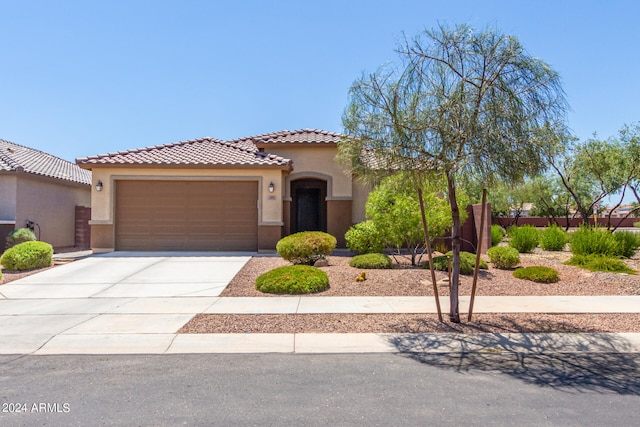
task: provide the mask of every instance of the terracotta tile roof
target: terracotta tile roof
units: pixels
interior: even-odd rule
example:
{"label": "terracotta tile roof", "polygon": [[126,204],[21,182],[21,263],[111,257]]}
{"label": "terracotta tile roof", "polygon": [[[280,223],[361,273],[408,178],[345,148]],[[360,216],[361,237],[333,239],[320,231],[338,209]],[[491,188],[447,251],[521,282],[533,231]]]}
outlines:
{"label": "terracotta tile roof", "polygon": [[75,164],[47,153],[7,141],[0,139],[0,171],[29,173],[87,185],[91,185],[91,172],[80,168]]}
{"label": "terracotta tile roof", "polygon": [[243,142],[250,141],[259,146],[263,145],[280,144],[337,144],[344,136],[342,134],[314,129],[304,129],[300,130],[290,131],[286,130],[238,139],[233,141]]}
{"label": "terracotta tile roof", "polygon": [[261,166],[290,167],[291,161],[282,157],[259,151],[255,145],[247,141],[228,142],[207,137],[204,138],[142,148],[76,159],[79,165],[87,167],[94,165],[183,165],[224,166]]}

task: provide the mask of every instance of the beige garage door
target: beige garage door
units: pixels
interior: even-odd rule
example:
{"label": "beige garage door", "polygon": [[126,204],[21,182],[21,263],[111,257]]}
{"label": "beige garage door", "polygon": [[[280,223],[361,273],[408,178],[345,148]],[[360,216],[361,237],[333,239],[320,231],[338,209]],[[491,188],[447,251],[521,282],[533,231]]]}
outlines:
{"label": "beige garage door", "polygon": [[116,250],[140,250],[157,251],[161,250],[194,251],[256,251],[257,247],[258,212],[257,208],[258,188],[256,181],[117,181],[116,186]]}

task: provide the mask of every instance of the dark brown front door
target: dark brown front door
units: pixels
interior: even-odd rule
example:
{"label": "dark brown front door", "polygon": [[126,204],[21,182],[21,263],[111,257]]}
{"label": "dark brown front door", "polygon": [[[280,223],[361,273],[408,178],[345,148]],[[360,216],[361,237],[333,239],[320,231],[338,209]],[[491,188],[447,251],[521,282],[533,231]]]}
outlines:
{"label": "dark brown front door", "polygon": [[291,206],[291,233],[305,231],[327,231],[326,210],[326,182],[314,179],[303,179],[291,182],[292,205]]}
{"label": "dark brown front door", "polygon": [[320,190],[316,188],[299,188],[296,192],[296,196],[298,205],[297,214],[297,222],[299,231],[316,231],[321,230],[320,217]]}

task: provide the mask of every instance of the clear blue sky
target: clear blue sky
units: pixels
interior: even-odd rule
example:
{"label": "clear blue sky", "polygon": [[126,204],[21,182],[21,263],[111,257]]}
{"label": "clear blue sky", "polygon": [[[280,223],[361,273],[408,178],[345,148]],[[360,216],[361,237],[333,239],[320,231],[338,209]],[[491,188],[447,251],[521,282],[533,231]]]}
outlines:
{"label": "clear blue sky", "polygon": [[396,60],[394,49],[405,33],[408,37],[439,24],[467,23],[478,28],[493,26],[518,37],[529,52],[547,62],[561,74],[572,110],[568,121],[575,134],[583,140],[596,131],[602,138],[615,134],[624,123],[640,121],[639,44],[640,1],[576,1],[494,1],[368,0],[304,1],[86,0],[80,1],[0,0],[0,137],[68,159],[207,136],[228,139],[287,129],[314,128],[339,132],[349,85],[364,72],[374,71],[380,64]]}

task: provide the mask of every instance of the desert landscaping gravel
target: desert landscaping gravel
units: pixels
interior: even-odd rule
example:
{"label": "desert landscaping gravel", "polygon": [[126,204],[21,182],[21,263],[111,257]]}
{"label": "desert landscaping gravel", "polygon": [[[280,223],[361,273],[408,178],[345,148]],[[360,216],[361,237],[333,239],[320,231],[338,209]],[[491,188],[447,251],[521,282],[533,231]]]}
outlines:
{"label": "desert landscaping gravel", "polygon": [[[521,254],[521,267],[539,265],[555,268],[559,273],[560,281],[556,283],[542,284],[514,278],[511,270],[502,270],[490,267],[480,271],[477,288],[477,295],[506,296],[537,295],[640,295],[640,275],[593,272],[576,267],[562,264],[572,255],[568,252],[545,252],[537,249],[531,254]],[[330,256],[328,267],[320,267],[329,275],[330,287],[325,291],[305,296],[424,296],[433,295],[429,269],[411,267],[404,258],[399,258],[401,264],[392,269],[384,270],[366,270],[367,281],[358,282],[354,279],[363,271],[348,266],[350,256]],[[276,256],[259,256],[251,259],[233,279],[221,295],[232,297],[267,297],[275,295],[261,293],[255,289],[255,279],[261,274],[269,270],[290,263]],[[473,276],[460,276],[460,295],[470,295]],[[634,258],[625,262],[633,269],[640,270],[640,259]],[[448,295],[448,287],[439,287],[440,295]],[[444,272],[436,272],[436,279],[447,278]],[[427,280],[427,286],[420,283]]]}
{"label": "desert landscaping gravel", "polygon": [[198,315],[178,332],[181,333],[436,333],[493,333],[554,332],[640,332],[640,314],[474,314],[472,321],[467,323],[465,314],[463,323],[439,322],[436,314],[284,314],[236,315],[204,314]]}
{"label": "desert landscaping gravel", "polygon": [[[463,323],[457,324],[446,321],[446,314],[444,323],[439,322],[435,314],[312,314],[244,315],[200,314],[181,329],[181,333],[400,333],[455,332],[465,333],[499,332],[640,332],[640,314],[550,314],[540,313],[474,314],[472,322],[466,322],[466,315],[462,315]],[[491,268],[480,273],[477,296],[575,295],[640,295],[640,275],[593,272],[562,264],[572,255],[567,252],[547,252],[537,249],[531,254],[521,254],[521,266],[543,265],[558,269],[560,277],[559,283],[541,284],[514,278],[511,271]],[[329,275],[330,289],[319,293],[306,295],[320,298],[324,296],[433,296],[429,270],[412,267],[404,260],[392,270],[366,270],[367,281],[357,283],[355,278],[362,271],[348,266],[349,256],[330,256],[328,267],[321,267]],[[251,259],[222,293],[222,297],[273,297],[255,290],[255,279],[263,272],[289,263],[276,256],[258,256]],[[461,276],[460,295],[470,295],[472,276]],[[640,270],[640,260],[636,257],[625,262],[633,269]],[[448,296],[448,288],[440,285],[439,294]],[[436,272],[438,280],[446,277],[444,272]]]}

